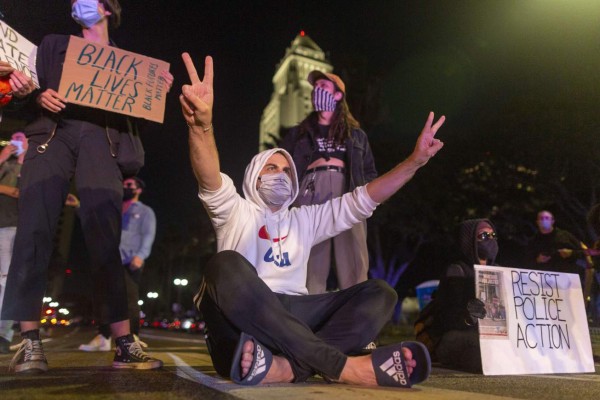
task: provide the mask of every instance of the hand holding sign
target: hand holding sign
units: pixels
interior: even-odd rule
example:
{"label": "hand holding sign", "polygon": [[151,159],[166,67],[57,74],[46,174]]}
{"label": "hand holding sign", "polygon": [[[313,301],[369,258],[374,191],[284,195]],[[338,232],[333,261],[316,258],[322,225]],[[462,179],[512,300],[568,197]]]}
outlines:
{"label": "hand holding sign", "polygon": [[28,77],[23,73],[19,71],[15,70],[10,75],[10,83],[14,96],[18,98],[23,98],[31,93],[35,88],[35,86],[32,79]]}
{"label": "hand holding sign", "polygon": [[14,69],[8,62],[4,61],[0,61],[0,77],[6,76],[10,74],[14,71]]}
{"label": "hand holding sign", "polygon": [[47,89],[38,96],[36,100],[38,104],[43,108],[53,113],[57,113],[66,107],[66,99],[58,94],[55,90],[51,89]]}
{"label": "hand holding sign", "polygon": [[[0,78],[6,82],[10,88],[10,93],[2,91],[5,96],[12,97],[23,98],[32,92],[35,88],[34,81],[23,73],[13,68],[8,62],[0,61]],[[2,102],[4,105],[6,102]]]}
{"label": "hand holding sign", "polygon": [[485,304],[479,299],[474,298],[469,300],[467,304],[467,308],[469,315],[470,320],[471,318],[470,324],[473,325],[477,324],[478,320],[485,318],[487,313],[485,308]]}

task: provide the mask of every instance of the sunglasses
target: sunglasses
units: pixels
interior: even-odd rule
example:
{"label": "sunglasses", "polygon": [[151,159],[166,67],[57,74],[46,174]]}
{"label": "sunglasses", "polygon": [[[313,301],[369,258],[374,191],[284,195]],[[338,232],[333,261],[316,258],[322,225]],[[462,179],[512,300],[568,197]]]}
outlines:
{"label": "sunglasses", "polygon": [[477,235],[477,239],[480,241],[491,240],[496,240],[497,238],[497,234],[494,232],[489,232],[485,231]]}

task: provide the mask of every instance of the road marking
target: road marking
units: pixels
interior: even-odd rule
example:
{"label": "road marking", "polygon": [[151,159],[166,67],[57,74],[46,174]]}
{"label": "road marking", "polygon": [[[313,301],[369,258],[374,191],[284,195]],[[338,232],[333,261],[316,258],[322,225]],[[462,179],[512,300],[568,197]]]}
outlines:
{"label": "road marking", "polygon": [[158,335],[146,334],[145,333],[139,335],[140,337],[145,338],[177,342],[186,343],[190,343],[205,344],[205,340],[203,339],[189,339],[175,338],[162,336]]}
{"label": "road marking", "polygon": [[240,387],[226,380],[214,378],[192,368],[184,361],[173,353],[167,353],[168,356],[172,358],[176,366],[176,375],[180,377],[225,393],[230,389]]}

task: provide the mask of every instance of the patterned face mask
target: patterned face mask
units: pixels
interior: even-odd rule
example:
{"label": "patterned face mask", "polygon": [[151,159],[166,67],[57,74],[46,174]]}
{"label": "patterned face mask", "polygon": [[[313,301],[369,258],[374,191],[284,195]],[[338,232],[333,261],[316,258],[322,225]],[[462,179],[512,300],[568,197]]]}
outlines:
{"label": "patterned face mask", "polygon": [[334,111],[336,107],[337,103],[332,94],[326,90],[318,87],[315,87],[313,91],[312,98],[314,108],[316,112],[325,111]]}
{"label": "patterned face mask", "polygon": [[270,206],[281,206],[292,197],[292,183],[290,177],[284,172],[279,173],[265,174],[260,177],[260,183],[258,190],[259,195],[266,204]]}

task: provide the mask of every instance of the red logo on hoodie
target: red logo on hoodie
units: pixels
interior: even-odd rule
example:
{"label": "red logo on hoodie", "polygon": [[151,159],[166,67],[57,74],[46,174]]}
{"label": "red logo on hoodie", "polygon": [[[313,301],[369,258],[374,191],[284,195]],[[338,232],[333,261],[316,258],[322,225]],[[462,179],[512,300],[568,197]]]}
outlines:
{"label": "red logo on hoodie", "polygon": [[[261,239],[269,240],[270,238],[269,234],[265,225],[264,225],[259,229],[259,233],[258,234]],[[287,236],[285,236],[281,238],[274,238],[273,241],[275,243],[279,242],[280,240],[284,241]]]}
{"label": "red logo on hoodie", "polygon": [[[278,267],[284,267],[291,266],[288,252],[283,252],[281,255],[277,254],[273,254],[273,248],[270,246],[267,252],[263,258],[265,262],[270,262],[274,263]],[[259,238],[269,240],[270,237],[267,231],[266,226],[262,226],[259,230]],[[274,238],[272,243],[276,243],[283,240],[288,236],[285,236],[281,238]]]}

